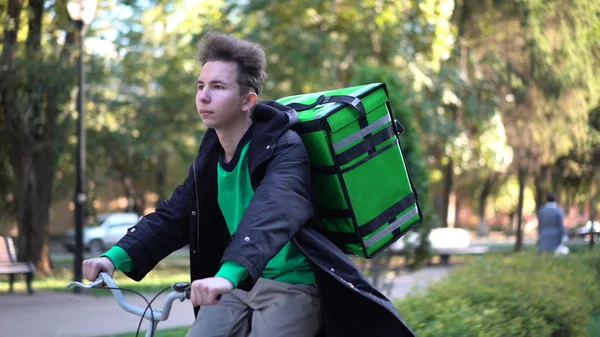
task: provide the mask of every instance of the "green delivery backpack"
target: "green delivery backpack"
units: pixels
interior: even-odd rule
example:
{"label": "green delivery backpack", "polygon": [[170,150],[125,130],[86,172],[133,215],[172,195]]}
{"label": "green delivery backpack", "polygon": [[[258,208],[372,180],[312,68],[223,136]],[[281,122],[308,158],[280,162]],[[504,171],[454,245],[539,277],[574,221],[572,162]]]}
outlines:
{"label": "green delivery backpack", "polygon": [[316,205],[325,235],[347,254],[354,254],[364,258],[373,258],[409,231],[422,222],[422,215],[417,199],[417,194],[413,187],[405,165],[398,137],[403,130],[401,124],[393,119],[388,100],[387,88],[382,82],[365,85],[281,98],[276,101],[295,109],[299,115],[299,122],[295,127],[306,147],[313,167],[312,172]]}

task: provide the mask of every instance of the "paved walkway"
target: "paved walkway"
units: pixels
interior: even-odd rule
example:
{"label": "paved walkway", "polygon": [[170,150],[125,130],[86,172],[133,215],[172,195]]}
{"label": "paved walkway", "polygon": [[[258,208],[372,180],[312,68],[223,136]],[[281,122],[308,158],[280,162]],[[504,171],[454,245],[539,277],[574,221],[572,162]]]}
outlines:
{"label": "paved walkway", "polygon": [[[44,291],[40,291],[33,295],[29,295],[22,293],[12,294],[0,293],[0,335],[8,337],[80,337],[103,336],[131,332],[135,332],[139,323],[139,317],[122,310],[112,296],[94,296],[86,294],[78,295],[70,293],[56,293]],[[168,320],[159,324],[157,329],[191,325],[194,319],[193,310],[190,301],[179,302],[175,300]],[[145,302],[138,295],[127,295],[126,299],[132,304],[139,306],[145,306]],[[155,302],[161,304],[165,297],[161,295]],[[142,324],[142,330],[147,330],[147,321]],[[150,300],[153,296],[145,296]]]}
{"label": "paved walkway", "polygon": [[[39,291],[33,295],[22,293],[9,294],[0,292],[0,329],[2,337],[89,337],[104,336],[131,332],[135,332],[139,323],[139,317],[122,310],[112,296],[94,296],[86,294],[78,295],[69,292],[65,293],[56,293],[45,291]],[[427,268],[408,274],[404,274],[393,279],[391,293],[386,294],[393,299],[398,299],[403,297],[412,290],[422,290],[429,284],[445,277],[449,271],[448,267],[436,266]],[[158,329],[172,328],[191,325],[194,318],[192,306],[189,301],[180,302],[175,300],[170,316],[167,321],[159,323]],[[126,295],[127,300],[132,304],[141,306],[146,304],[138,295]],[[154,302],[161,306],[166,295],[163,294]],[[142,330],[148,329],[145,321],[142,325]],[[150,300],[154,295],[144,295]]]}

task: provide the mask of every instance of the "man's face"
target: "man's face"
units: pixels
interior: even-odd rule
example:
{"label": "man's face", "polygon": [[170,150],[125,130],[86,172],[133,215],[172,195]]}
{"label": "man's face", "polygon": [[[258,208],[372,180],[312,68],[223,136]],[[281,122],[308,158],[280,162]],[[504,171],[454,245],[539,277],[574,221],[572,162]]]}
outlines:
{"label": "man's face", "polygon": [[237,82],[237,64],[233,62],[215,61],[209,61],[204,64],[198,78],[196,101],[197,110],[203,122],[207,127],[216,129],[216,130],[228,127],[240,120],[247,118],[247,113],[251,107],[247,101],[249,94],[244,94],[240,95],[240,88]]}

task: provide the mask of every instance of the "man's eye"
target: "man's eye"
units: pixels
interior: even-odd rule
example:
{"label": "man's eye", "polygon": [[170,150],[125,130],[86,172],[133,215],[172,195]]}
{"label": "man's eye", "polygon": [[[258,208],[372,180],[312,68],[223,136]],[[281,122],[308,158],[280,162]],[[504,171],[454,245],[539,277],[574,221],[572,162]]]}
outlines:
{"label": "man's eye", "polygon": [[217,89],[223,89],[225,88],[221,85],[215,85],[214,88]]}

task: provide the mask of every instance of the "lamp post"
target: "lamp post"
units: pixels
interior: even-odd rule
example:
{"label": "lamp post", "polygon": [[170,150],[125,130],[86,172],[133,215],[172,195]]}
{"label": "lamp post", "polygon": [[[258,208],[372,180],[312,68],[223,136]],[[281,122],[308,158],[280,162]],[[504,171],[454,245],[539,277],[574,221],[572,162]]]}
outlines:
{"label": "lamp post", "polygon": [[595,240],[595,235],[598,235],[595,224],[596,211],[595,210],[595,195],[594,182],[592,182],[591,196],[589,206],[590,204],[590,239],[589,246],[590,248],[594,248]]}
{"label": "lamp post", "polygon": [[[97,4],[97,0],[70,0],[67,5],[67,9],[70,17],[76,24],[79,34],[78,77],[78,100],[77,104],[78,112],[78,117],[77,130],[78,138],[76,160],[75,214],[74,215],[75,221],[74,271],[74,281],[81,282],[82,278],[83,244],[83,228],[84,224],[86,195],[84,190],[85,182],[85,147],[84,108],[84,89],[85,77],[83,63],[84,41],[85,31],[93,19],[95,14]],[[74,293],[80,293],[81,289],[75,286]]]}

